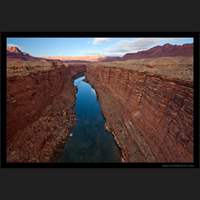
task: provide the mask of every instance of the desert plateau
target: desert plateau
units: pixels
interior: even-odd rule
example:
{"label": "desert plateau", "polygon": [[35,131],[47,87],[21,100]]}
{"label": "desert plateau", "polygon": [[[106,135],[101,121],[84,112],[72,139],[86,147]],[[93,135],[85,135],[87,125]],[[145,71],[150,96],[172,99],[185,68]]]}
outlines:
{"label": "desert plateau", "polygon": [[[129,50],[122,54],[100,55],[68,55],[64,56],[54,55],[33,55],[24,51],[17,46],[11,45],[7,46],[7,101],[6,132],[7,162],[16,163],[47,163],[51,162],[66,163],[92,162],[149,163],[193,163],[193,155],[193,43],[174,44],[164,43],[136,51]],[[96,40],[95,49],[99,45]]]}

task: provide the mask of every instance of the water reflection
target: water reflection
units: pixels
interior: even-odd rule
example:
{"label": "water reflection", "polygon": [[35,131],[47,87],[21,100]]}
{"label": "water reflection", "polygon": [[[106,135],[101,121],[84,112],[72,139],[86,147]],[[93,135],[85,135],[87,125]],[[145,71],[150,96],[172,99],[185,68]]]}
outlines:
{"label": "water reflection", "polygon": [[78,78],[74,81],[74,85],[77,87],[78,91],[76,95],[76,103],[75,108],[77,120],[76,124],[72,131],[72,132],[65,145],[64,151],[61,157],[60,162],[120,162],[120,154],[119,150],[116,145],[112,134],[107,132],[104,127],[105,121],[101,112],[100,106],[97,98],[96,93],[89,83],[85,82],[85,77],[83,76]]}

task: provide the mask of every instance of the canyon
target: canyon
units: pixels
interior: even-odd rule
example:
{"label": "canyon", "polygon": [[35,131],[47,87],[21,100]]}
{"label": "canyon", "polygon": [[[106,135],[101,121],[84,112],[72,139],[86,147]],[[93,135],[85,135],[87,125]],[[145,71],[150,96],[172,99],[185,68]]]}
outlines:
{"label": "canyon", "polygon": [[6,137],[7,149],[7,162],[48,162],[54,160],[56,154],[62,146],[75,122],[74,104],[76,91],[72,82],[74,76],[85,71],[85,66],[82,64],[74,66],[70,65],[66,65],[61,62],[52,62],[39,59],[32,61],[28,60],[24,61],[18,61],[8,58],[7,63],[7,133]]}
{"label": "canyon", "polygon": [[100,63],[87,67],[86,76],[88,81],[93,85],[97,92],[106,121],[106,126],[113,134],[118,144],[122,151],[122,157],[124,162],[193,162],[193,156],[193,89],[192,74],[193,62],[192,58],[174,57],[176,58],[163,58],[153,59],[135,60],[124,62]]}
{"label": "canyon", "polygon": [[120,57],[121,56],[113,56],[101,58],[102,59],[98,61],[110,62],[113,61],[123,61],[133,59],[142,59],[149,58],[168,57],[179,57],[177,56],[192,57],[193,55],[193,45],[191,44],[175,45],[169,44],[165,44],[162,46],[156,46],[149,49],[144,50],[135,52],[136,53],[127,53],[124,55]]}
{"label": "canyon", "polygon": [[[105,118],[105,128],[112,133],[121,151],[121,158],[122,162],[193,162],[193,60],[192,55],[190,46],[187,54],[184,50],[179,50],[180,54],[170,54],[148,57],[138,57],[134,55],[131,59],[123,60],[114,57],[108,61],[104,60],[96,62],[65,63],[61,60],[52,60],[44,58],[36,58],[15,49],[8,50],[7,55],[7,136],[6,140],[7,146],[7,162],[56,162],[57,156],[62,150],[71,130],[76,125],[76,118],[74,110],[74,106],[76,97],[76,89],[73,85],[73,79],[81,74],[85,74],[87,80],[95,89],[100,103],[102,112]],[[188,48],[187,45],[181,48]]]}

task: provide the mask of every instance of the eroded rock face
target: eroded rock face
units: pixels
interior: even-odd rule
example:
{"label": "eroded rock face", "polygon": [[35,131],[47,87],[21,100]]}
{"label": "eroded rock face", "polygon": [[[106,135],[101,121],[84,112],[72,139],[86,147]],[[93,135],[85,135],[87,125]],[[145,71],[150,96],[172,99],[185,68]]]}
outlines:
{"label": "eroded rock face", "polygon": [[98,61],[108,62],[113,61],[122,61],[136,59],[156,58],[161,57],[175,57],[180,56],[189,57],[193,56],[193,44],[174,45],[170,44],[166,44],[162,46],[156,46],[146,50],[140,51],[133,53],[128,53],[124,55],[121,57],[105,57]]}
{"label": "eroded rock face", "polygon": [[[81,65],[73,66],[64,66],[64,65],[54,69],[43,71],[31,72],[26,75],[14,75],[7,77],[7,162],[48,162],[54,160],[55,155],[59,150],[59,148],[66,139],[70,132],[71,127],[74,125],[75,121],[74,107],[75,97],[75,89],[73,85],[73,77],[74,75],[85,71],[85,66]],[[56,63],[52,64],[56,66]]]}
{"label": "eroded rock face", "polygon": [[8,54],[11,53],[19,54],[23,54],[23,53],[18,47],[14,46],[8,46],[7,48],[7,52]]}
{"label": "eroded rock face", "polygon": [[176,45],[166,44],[162,46],[156,46],[147,50],[136,52],[138,53],[129,53],[123,56],[122,59],[122,60],[135,59],[152,58],[162,57],[181,56],[192,56],[193,54],[193,46],[192,44]]}
{"label": "eroded rock face", "polygon": [[193,88],[192,81],[176,79],[175,78],[171,79],[158,74],[147,73],[148,71],[140,72],[133,69],[125,69],[123,67],[114,67],[97,64],[94,66],[88,66],[86,76],[88,81],[93,85],[97,92],[106,121],[106,126],[113,134],[122,151],[123,159],[126,162],[193,162]]}
{"label": "eroded rock face", "polygon": [[8,78],[7,83],[7,92],[8,90],[7,99],[7,121],[8,125],[7,128],[8,134],[7,132],[8,139],[14,135],[16,131],[24,128],[38,118],[46,105],[48,105],[52,102],[54,95],[58,95],[61,91],[63,87],[64,83],[67,79],[67,70],[63,69],[59,69],[41,73],[32,74],[29,76],[17,76]]}
{"label": "eroded rock face", "polygon": [[8,46],[7,49],[7,57],[17,60],[37,60],[38,58],[32,56],[26,53],[21,51],[18,47],[14,46]]}

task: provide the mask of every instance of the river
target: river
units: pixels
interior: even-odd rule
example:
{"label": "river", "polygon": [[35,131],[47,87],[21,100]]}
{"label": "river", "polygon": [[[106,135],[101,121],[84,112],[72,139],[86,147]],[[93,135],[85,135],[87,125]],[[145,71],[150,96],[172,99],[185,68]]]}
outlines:
{"label": "river", "polygon": [[70,135],[67,140],[64,147],[64,151],[61,155],[59,162],[71,163],[88,162],[121,162],[120,151],[115,142],[113,135],[106,130],[104,126],[105,122],[95,90],[92,87],[89,83],[85,81],[85,76],[74,79],[74,84],[77,88],[75,109],[77,121],[75,126],[72,130]]}

